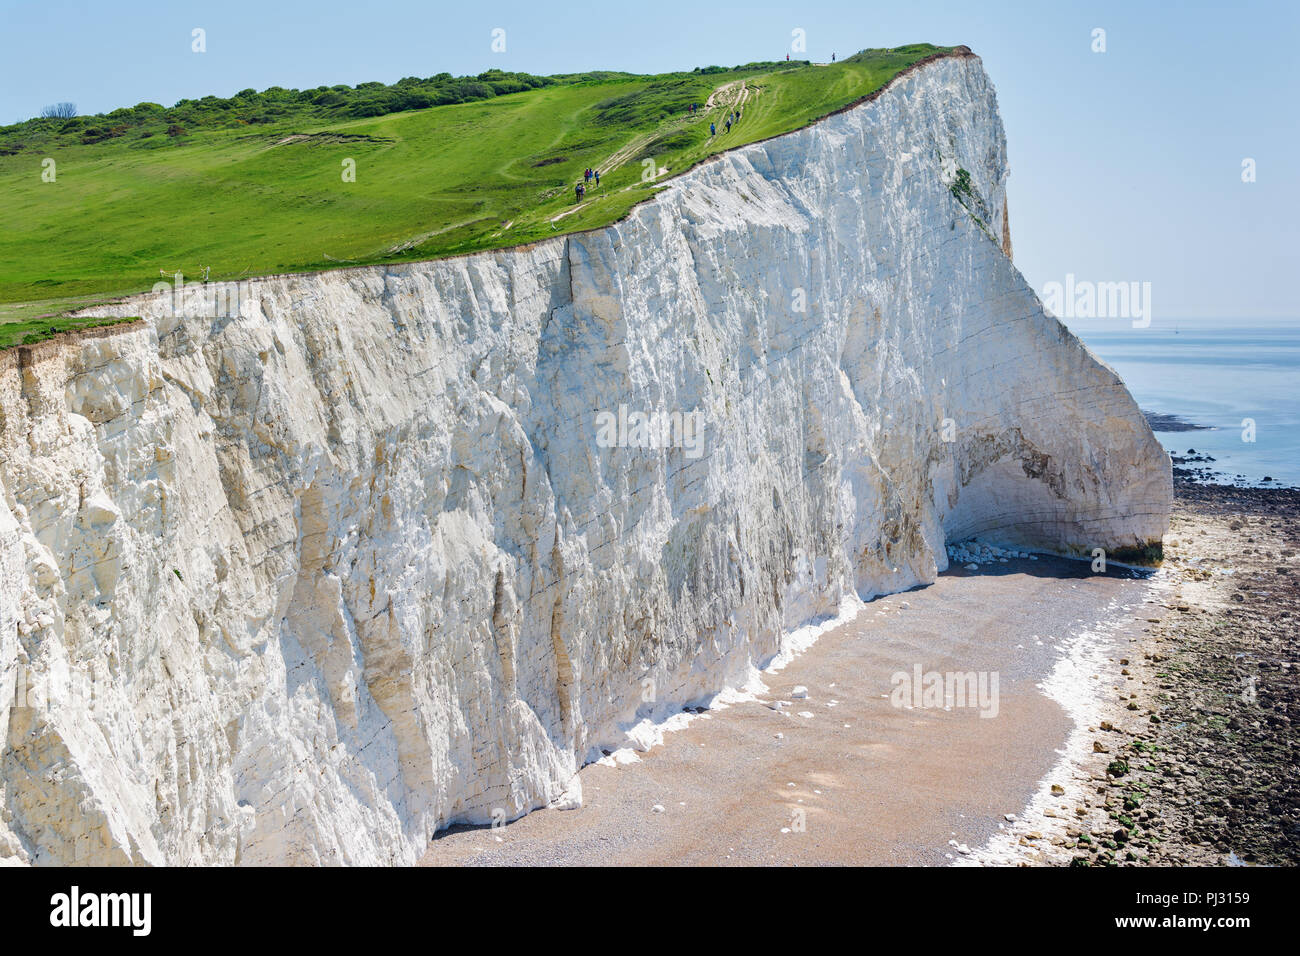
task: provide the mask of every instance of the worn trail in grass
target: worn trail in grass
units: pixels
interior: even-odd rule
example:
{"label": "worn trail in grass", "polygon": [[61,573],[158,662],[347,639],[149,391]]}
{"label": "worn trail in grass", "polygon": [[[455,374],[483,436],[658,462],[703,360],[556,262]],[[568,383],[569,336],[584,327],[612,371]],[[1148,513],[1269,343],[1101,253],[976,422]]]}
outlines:
{"label": "worn trail in grass", "polygon": [[[674,176],[714,153],[799,128],[878,89],[906,67],[947,48],[922,45],[864,52],[837,64],[606,78],[552,86],[466,103],[322,124],[318,116],[254,127],[206,129],[158,145],[158,136],[50,148],[57,173],[54,183],[41,179],[46,145],[5,144],[12,154],[0,157],[0,322],[56,314],[68,305],[149,289],[164,272],[221,280],[360,264],[421,260],[523,243],[613,222],[662,185],[662,179],[643,181],[644,159]],[[573,186],[588,166],[602,170],[602,187],[575,207]],[[709,121],[743,100],[743,119],[730,133],[709,136]]]}

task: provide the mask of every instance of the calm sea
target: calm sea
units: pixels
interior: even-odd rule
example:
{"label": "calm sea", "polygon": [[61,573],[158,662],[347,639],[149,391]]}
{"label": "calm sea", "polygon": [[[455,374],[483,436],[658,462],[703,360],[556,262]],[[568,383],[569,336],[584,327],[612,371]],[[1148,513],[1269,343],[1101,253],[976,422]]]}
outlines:
{"label": "calm sea", "polygon": [[[1137,330],[1125,319],[1108,323],[1071,325],[1073,331],[1120,375],[1143,410],[1175,416],[1210,430],[1155,433],[1166,449],[1184,455],[1190,448],[1217,459],[1207,466],[1221,473],[1225,482],[1255,485],[1268,475],[1278,484],[1300,486],[1300,322],[1248,323],[1238,321],[1170,320]],[[1244,440],[1244,418],[1254,421],[1254,442]]]}

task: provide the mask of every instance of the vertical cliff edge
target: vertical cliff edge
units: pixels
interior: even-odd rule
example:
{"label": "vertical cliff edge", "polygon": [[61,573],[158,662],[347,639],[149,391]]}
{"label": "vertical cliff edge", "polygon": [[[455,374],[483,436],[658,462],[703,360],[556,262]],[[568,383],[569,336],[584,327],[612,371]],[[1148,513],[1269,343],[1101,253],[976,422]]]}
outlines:
{"label": "vertical cliff edge", "polygon": [[[122,330],[0,352],[0,729],[0,863],[413,863],[440,826],[515,816],[557,798],[580,765],[641,717],[663,714],[740,682],[780,648],[783,633],[862,598],[931,581],[946,565],[944,542],[972,537],[1077,555],[1158,547],[1171,503],[1170,464],[1121,381],[1044,309],[1008,257],[1005,143],[993,89],[976,57],[952,54],[905,73],[874,99],[798,131],[713,158],[610,227],[521,248],[432,262],[253,280],[211,310],[212,287],[138,297],[102,311],[145,319]],[[640,414],[671,425],[653,435],[637,426]]]}

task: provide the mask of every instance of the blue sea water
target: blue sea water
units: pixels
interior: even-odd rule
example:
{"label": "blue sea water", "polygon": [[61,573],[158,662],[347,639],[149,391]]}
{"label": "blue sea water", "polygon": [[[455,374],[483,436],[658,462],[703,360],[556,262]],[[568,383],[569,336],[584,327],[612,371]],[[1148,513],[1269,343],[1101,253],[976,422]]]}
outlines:
{"label": "blue sea water", "polygon": [[[1300,486],[1300,322],[1168,321],[1141,330],[1122,320],[1096,324],[1072,324],[1072,330],[1122,378],[1143,410],[1172,415],[1194,424],[1210,426],[1210,430],[1155,433],[1166,449],[1184,455],[1190,448],[1216,459],[1208,467],[1220,473],[1226,483],[1257,485],[1267,476],[1274,479],[1271,485]],[[1243,419],[1254,420],[1254,442],[1243,440]]]}

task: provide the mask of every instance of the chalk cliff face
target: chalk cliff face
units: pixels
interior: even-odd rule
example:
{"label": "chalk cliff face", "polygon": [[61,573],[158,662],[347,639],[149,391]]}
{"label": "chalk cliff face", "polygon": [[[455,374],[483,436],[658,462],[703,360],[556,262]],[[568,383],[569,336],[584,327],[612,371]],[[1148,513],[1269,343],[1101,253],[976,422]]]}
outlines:
{"label": "chalk cliff face", "polygon": [[[800,131],[724,155],[683,176],[616,226],[519,249],[436,262],[257,280],[217,311],[188,295],[146,295],[104,311],[145,318],[125,329],[0,354],[0,726],[8,734],[0,767],[0,860],[40,863],[413,863],[440,826],[518,815],[556,799],[584,760],[622,742],[627,726],[734,685],[779,649],[784,632],[835,610],[853,591],[864,598],[928,581],[946,566],[944,541],[971,537],[1073,553],[1145,547],[1161,540],[1171,499],[1169,463],[1117,376],[1044,310],[1007,255],[1005,144],[992,87],[975,57],[953,55],[916,68],[871,101]],[[641,413],[675,424],[698,409],[701,432],[639,428]]]}

